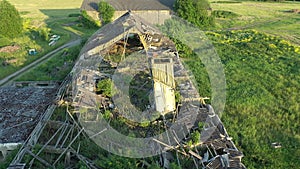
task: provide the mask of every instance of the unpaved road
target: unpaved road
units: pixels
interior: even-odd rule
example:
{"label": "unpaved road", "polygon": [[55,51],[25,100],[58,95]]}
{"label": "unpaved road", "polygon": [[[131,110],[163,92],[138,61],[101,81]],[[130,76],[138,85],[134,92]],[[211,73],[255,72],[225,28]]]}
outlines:
{"label": "unpaved road", "polygon": [[69,42],[48,53],[37,60],[24,67],[10,75],[0,80],[0,86],[2,86],[9,85],[12,80],[17,77],[19,76],[28,70],[38,65],[44,61],[50,58],[56,54],[58,52],[66,48],[75,46],[80,44],[81,43],[81,39],[80,38],[76,38],[76,39]]}

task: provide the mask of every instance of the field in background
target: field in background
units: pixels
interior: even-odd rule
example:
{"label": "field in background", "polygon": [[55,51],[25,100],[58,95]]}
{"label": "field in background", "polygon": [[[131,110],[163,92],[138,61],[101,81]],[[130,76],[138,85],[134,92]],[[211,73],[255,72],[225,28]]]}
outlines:
{"label": "field in background", "polygon": [[217,20],[218,29],[242,29],[247,28],[259,30],[267,33],[275,35],[280,36],[293,42],[299,45],[300,43],[300,31],[299,27],[300,23],[300,14],[289,12],[293,9],[300,9],[300,2],[294,2],[272,3],[268,2],[234,1],[227,0],[223,1],[219,1],[211,0],[211,6],[213,10],[219,10],[228,11],[236,13],[239,16],[232,19],[233,18],[221,18]]}
{"label": "field in background", "polygon": [[23,17],[28,18],[40,20],[44,20],[48,18],[48,16],[44,14],[44,13],[39,10],[44,9],[60,9],[60,12],[57,12],[57,11],[53,13],[56,17],[61,18],[66,17],[68,13],[71,9],[74,12],[78,12],[82,2],[82,0],[66,0],[62,1],[58,0],[29,0],[25,1],[21,0],[7,0],[10,2],[22,13],[26,15]]}

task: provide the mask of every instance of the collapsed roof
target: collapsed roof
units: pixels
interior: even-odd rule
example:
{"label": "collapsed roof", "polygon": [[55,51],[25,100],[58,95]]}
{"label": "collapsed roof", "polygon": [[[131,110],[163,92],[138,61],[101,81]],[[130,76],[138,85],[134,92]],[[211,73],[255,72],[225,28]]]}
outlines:
{"label": "collapsed roof", "polygon": [[12,87],[1,87],[0,90],[1,95],[0,96],[0,143],[20,143],[24,142],[35,127],[40,118],[44,113],[48,106],[53,103],[53,101],[56,91],[57,87],[45,87],[41,88],[33,87],[26,87],[22,88]]}
{"label": "collapsed roof", "polygon": [[[108,131],[112,132],[117,138],[119,133],[103,124],[95,123],[98,119],[96,106],[97,104],[97,96],[93,89],[95,85],[95,79],[103,73],[99,71],[99,64],[103,59],[102,55],[104,51],[115,43],[124,38],[130,33],[138,34],[142,42],[144,37],[145,42],[143,43],[145,55],[150,58],[172,58],[174,65],[174,76],[175,80],[178,84],[180,94],[183,98],[181,109],[177,117],[176,122],[169,127],[170,132],[166,135],[160,135],[154,138],[157,140],[164,140],[168,137],[170,146],[161,145],[152,138],[146,138],[144,143],[140,144],[149,146],[135,148],[129,151],[144,153],[147,149],[147,152],[159,153],[162,150],[167,151],[171,146],[179,144],[175,138],[185,138],[187,134],[199,121],[205,122],[205,127],[201,134],[201,139],[202,144],[210,146],[215,151],[223,150],[221,154],[215,153],[207,167],[214,168],[224,168],[228,167],[239,168],[244,168],[241,159],[242,155],[231,140],[218,116],[214,112],[211,106],[204,107],[196,99],[200,97],[194,85],[190,80],[187,72],[181,63],[174,44],[171,40],[167,38],[157,29],[152,26],[142,19],[132,13],[128,12],[113,22],[106,25],[100,29],[90,38],[81,52],[79,60],[74,67],[73,72],[73,86],[74,106],[80,109],[85,108],[86,112],[86,116],[93,117],[82,123],[87,126],[86,128],[90,127],[88,132],[93,135],[100,131],[105,129],[107,132],[101,133],[104,137],[98,138],[99,144],[109,142],[108,149],[112,151],[118,152],[122,147],[124,139],[119,142],[110,142],[109,138],[109,135],[105,135]],[[127,105],[128,99],[123,100],[127,109],[131,111],[133,108]],[[138,144],[132,141],[125,143],[134,147]],[[152,47],[151,46],[156,39],[161,42]]]}

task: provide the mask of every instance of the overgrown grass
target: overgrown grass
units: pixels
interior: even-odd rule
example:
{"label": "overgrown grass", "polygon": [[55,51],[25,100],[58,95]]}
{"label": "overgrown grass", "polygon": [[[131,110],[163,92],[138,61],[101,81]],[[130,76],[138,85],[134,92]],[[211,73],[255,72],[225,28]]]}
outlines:
{"label": "overgrown grass", "polygon": [[[300,118],[299,94],[300,88],[300,46],[294,44],[278,36],[274,36],[255,30],[235,30],[233,31],[210,31],[205,33],[208,38],[213,44],[222,62],[226,77],[226,106],[222,118],[230,136],[233,136],[233,140],[241,151],[245,154],[243,161],[248,169],[261,168],[297,168],[300,160],[296,159],[300,156],[300,126],[298,122]],[[209,80],[204,67],[199,58],[189,48],[176,40],[178,52],[189,69],[194,75],[199,88],[199,94],[202,96],[211,96]],[[173,33],[189,46],[194,46],[195,40],[195,36],[201,39],[206,39],[194,32],[187,40],[181,34],[180,30],[185,30],[185,24],[178,24],[174,21],[165,26],[171,25],[168,30]],[[278,149],[272,147],[272,142],[278,142],[282,144],[282,148]]]}
{"label": "overgrown grass", "polygon": [[40,81],[59,80],[63,80],[65,77],[71,70],[78,56],[80,51],[80,47],[76,46],[68,49],[66,49],[63,51],[58,53],[57,55],[45,62],[33,69],[24,74],[23,76],[17,79],[17,81]]}
{"label": "overgrown grass", "polygon": [[[14,52],[10,53],[3,53],[5,52],[0,53],[0,79],[1,79],[27,65],[41,57],[45,54],[53,50],[63,44],[68,40],[71,38],[68,34],[60,34],[62,39],[57,42],[54,46],[49,46],[47,41],[43,40],[42,39],[38,37],[34,37],[33,35],[28,32],[20,37],[12,40],[14,44],[20,47],[20,49]],[[34,56],[31,56],[28,54],[28,50],[33,48],[38,51],[38,54]],[[6,61],[13,61],[13,62],[6,66],[5,66],[1,64]]]}
{"label": "overgrown grass", "polygon": [[[217,19],[222,29],[233,28],[241,29],[249,27],[254,28],[259,31],[208,32],[207,35],[212,39],[217,50],[225,66],[226,78],[228,87],[227,94],[227,102],[225,112],[222,118],[229,133],[245,155],[244,162],[247,168],[296,168],[299,166],[300,146],[300,127],[299,123],[300,115],[299,105],[300,77],[299,67],[300,63],[299,42],[300,33],[299,26],[300,14],[285,12],[291,9],[300,9],[300,4],[297,2],[275,3],[251,2],[243,2],[240,4],[212,4],[213,9],[220,9],[234,12],[242,16],[233,20],[227,19]],[[274,142],[278,142],[282,144],[282,148],[276,149],[270,145]],[[260,33],[264,32],[269,34]]]}
{"label": "overgrown grass", "polygon": [[18,152],[20,147],[12,151],[9,151],[7,156],[6,157],[5,161],[1,161],[0,164],[0,169],[8,169],[6,168],[10,165],[10,161],[11,163]]}
{"label": "overgrown grass", "polygon": [[[296,168],[300,165],[298,157],[300,157],[300,127],[299,123],[300,115],[299,97],[300,85],[300,71],[299,67],[300,63],[300,47],[293,45],[287,41],[278,37],[272,36],[252,30],[241,31],[207,32],[208,37],[212,40],[224,65],[225,69],[227,85],[227,102],[224,114],[222,118],[225,125],[233,139],[245,154],[244,162],[249,169],[254,168]],[[280,142],[283,147],[279,149],[272,148],[271,143]]]}
{"label": "overgrown grass", "polygon": [[242,3],[225,3],[223,1],[221,2],[210,3],[213,10],[221,10],[225,11],[234,12],[240,16],[234,19],[218,18],[217,21],[218,29],[222,29],[235,28],[237,29],[242,28],[252,28],[275,35],[276,35],[293,40],[293,42],[300,44],[299,40],[300,34],[299,24],[300,14],[285,12],[292,9],[300,9],[300,2],[284,2],[280,3],[264,2],[238,1]]}
{"label": "overgrown grass", "polygon": [[11,44],[11,42],[8,38],[4,37],[1,35],[0,36],[0,47],[6,46]]}

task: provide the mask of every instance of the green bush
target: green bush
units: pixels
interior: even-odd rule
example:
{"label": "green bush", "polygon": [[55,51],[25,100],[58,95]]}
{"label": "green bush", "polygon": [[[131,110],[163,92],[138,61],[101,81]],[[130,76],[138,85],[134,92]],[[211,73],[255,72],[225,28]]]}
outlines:
{"label": "green bush", "polygon": [[96,91],[109,97],[112,97],[115,93],[113,89],[114,87],[113,88],[113,83],[111,79],[103,79],[105,80],[101,80],[97,85],[97,87]]}
{"label": "green bush", "polygon": [[19,13],[14,6],[9,3],[9,2],[5,0],[1,0],[3,1],[0,1],[0,35],[2,35],[9,38],[14,38],[19,36],[22,32],[23,27],[22,24],[22,20]]}
{"label": "green bush", "polygon": [[7,38],[0,35],[0,47],[2,47],[7,46],[11,44],[11,41]]}
{"label": "green bush", "polygon": [[194,145],[195,144],[199,143],[200,139],[200,132],[196,130],[197,131],[195,131],[191,134],[191,138]]}
{"label": "green bush", "polygon": [[113,115],[109,110],[105,110],[104,115],[103,113],[103,118],[107,120],[109,120]]}
{"label": "green bush", "polygon": [[148,127],[150,125],[150,121],[144,121],[140,123],[140,126],[146,128],[144,127]]}
{"label": "green bush", "polygon": [[176,164],[177,163],[172,162],[171,164],[170,162],[170,169],[183,169],[181,167]]}
{"label": "green bush", "polygon": [[50,37],[50,35],[51,29],[46,27],[41,27],[43,28],[39,28],[38,31],[40,37],[44,40],[48,41]]}
{"label": "green bush", "polygon": [[198,1],[192,0],[176,0],[175,3],[174,8],[175,6],[175,11],[177,12],[178,16],[194,24],[200,28],[208,28],[215,25],[214,17],[210,15],[209,14],[209,10],[211,10],[211,8],[209,2],[206,0],[196,0]]}
{"label": "green bush", "polygon": [[18,152],[20,147],[20,145],[18,148],[10,152],[9,153],[5,160],[3,161],[1,161],[0,165],[0,169],[7,169],[7,168],[10,164]]}
{"label": "green bush", "polygon": [[26,31],[32,31],[30,30],[35,28],[32,26],[31,19],[27,18],[25,19],[23,19],[23,29],[26,33]]}
{"label": "green bush", "polygon": [[85,10],[84,9],[81,13],[81,22],[83,25],[85,27],[90,29],[91,28],[97,28],[101,25],[99,24],[90,16],[89,16]]}
{"label": "green bush", "polygon": [[126,168],[131,169],[139,169],[139,167],[137,165],[137,160],[133,158],[131,158],[123,157],[111,154],[106,157],[102,157],[102,158],[103,159],[95,161],[96,165],[100,166],[100,168],[107,169],[122,169]]}

